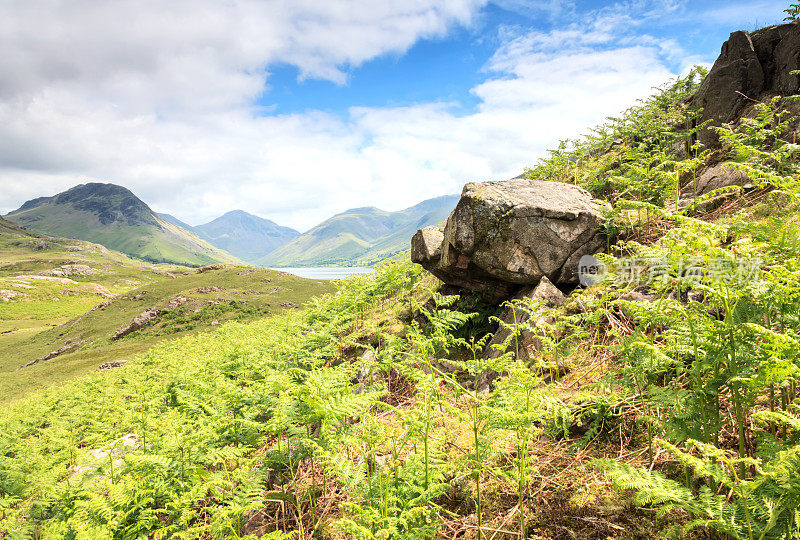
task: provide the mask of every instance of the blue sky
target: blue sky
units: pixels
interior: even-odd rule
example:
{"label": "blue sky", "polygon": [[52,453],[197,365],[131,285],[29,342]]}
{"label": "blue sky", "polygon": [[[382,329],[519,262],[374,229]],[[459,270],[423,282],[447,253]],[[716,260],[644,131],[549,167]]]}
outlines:
{"label": "blue sky", "polygon": [[127,186],[154,208],[198,225],[237,207],[302,230],[348,208],[372,205],[394,211],[435,196],[458,192],[464,182],[515,177],[563,138],[574,136],[621,110],[696,63],[711,64],[731,31],[781,22],[787,1],[687,1],[683,0],[611,2],[543,0],[267,0],[83,0],[30,2],[15,0],[0,5],[0,128],[0,212],[10,211],[29,198],[56,193],[85,181],[109,181]]}
{"label": "blue sky", "polygon": [[[314,109],[346,116],[350,107],[406,106],[421,102],[442,101],[454,104],[453,113],[470,114],[481,101],[469,92],[473,87],[492,75],[483,69],[501,43],[503,31],[524,32],[528,30],[549,31],[567,24],[571,18],[609,7],[610,3],[590,1],[565,4],[562,10],[552,14],[522,0],[487,4],[470,27],[457,26],[441,37],[420,40],[404,52],[385,55],[348,70],[346,83],[304,77],[298,68],[290,63],[268,67],[268,87],[257,102],[271,114],[301,113]],[[690,3],[675,3],[675,9],[653,18],[649,27],[641,30],[656,38],[672,39],[688,53],[702,62],[711,62],[719,52],[720,46],[734,28],[752,29],[781,22],[785,2],[757,2],[699,1]],[[666,58],[666,62],[676,73],[684,68],[681,57]],[[739,26],[726,26],[725,21],[735,21]]]}

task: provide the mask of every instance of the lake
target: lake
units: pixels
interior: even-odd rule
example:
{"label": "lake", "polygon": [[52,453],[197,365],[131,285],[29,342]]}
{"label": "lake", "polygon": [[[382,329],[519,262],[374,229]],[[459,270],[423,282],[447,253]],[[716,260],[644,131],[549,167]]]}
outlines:
{"label": "lake", "polygon": [[271,269],[290,273],[303,278],[321,280],[330,280],[343,279],[352,274],[373,274],[375,269],[366,267],[286,267],[284,268],[273,268]]}

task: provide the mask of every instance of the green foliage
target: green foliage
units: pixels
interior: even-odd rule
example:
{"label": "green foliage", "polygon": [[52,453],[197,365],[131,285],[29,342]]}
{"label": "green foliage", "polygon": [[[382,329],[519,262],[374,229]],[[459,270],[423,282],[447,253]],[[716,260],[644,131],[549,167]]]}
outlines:
{"label": "green foliage", "polygon": [[784,21],[798,23],[796,22],[800,22],[800,3],[792,3],[783,11],[788,15],[784,19]]}
{"label": "green foliage", "polygon": [[528,178],[576,183],[597,196],[613,202],[625,199],[633,199],[661,206],[675,190],[680,175],[697,167],[703,156],[700,147],[694,146],[695,156],[688,160],[680,152],[688,152],[697,132],[705,126],[696,122],[698,111],[687,108],[683,104],[698,87],[706,72],[697,66],[685,78],[678,78],[638,105],[623,112],[620,117],[609,118],[607,123],[593,129],[591,133],[579,139],[561,142],[558,147],[525,174]]}

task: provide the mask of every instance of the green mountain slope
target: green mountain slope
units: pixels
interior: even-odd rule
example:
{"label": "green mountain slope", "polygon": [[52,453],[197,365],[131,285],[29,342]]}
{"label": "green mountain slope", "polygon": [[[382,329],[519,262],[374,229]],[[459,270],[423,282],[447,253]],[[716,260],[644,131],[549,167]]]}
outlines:
{"label": "green mountain slope", "polygon": [[112,184],[89,183],[80,185],[52,197],[41,197],[24,203],[19,209],[8,214],[7,219],[39,232],[55,236],[87,240],[140,259],[153,262],[165,262],[194,266],[220,262],[229,263],[240,262],[237,258],[213,246],[195,234],[176,225],[156,214],[142,201],[126,188]]}
{"label": "green mountain slope", "polygon": [[270,220],[259,217],[240,210],[233,210],[208,223],[194,227],[191,230],[214,246],[227,251],[245,261],[254,262],[300,235],[298,231],[290,228],[281,226]]}
{"label": "green mountain slope", "polygon": [[452,195],[427,200],[407,209],[396,212],[388,212],[373,207],[355,208],[332,217],[255,262],[265,266],[332,266],[371,265],[408,249],[410,238],[418,228],[443,222],[457,203],[458,196]]}
{"label": "green mountain slope", "polygon": [[[105,362],[121,362],[159,342],[183,335],[211,330],[230,320],[245,322],[289,310],[304,303],[311,297],[333,290],[333,283],[304,279],[281,272],[237,266],[210,267],[196,270],[180,266],[157,265],[136,260],[97,244],[79,240],[50,237],[25,229],[0,217],[0,406],[34,390],[89,373]],[[145,310],[157,310],[157,315],[143,328],[119,339],[111,337]]]}

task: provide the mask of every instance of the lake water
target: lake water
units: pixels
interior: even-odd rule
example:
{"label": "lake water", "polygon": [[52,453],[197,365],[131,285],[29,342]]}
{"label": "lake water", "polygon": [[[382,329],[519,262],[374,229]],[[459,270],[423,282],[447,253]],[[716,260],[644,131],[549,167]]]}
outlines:
{"label": "lake water", "polygon": [[287,267],[283,268],[272,268],[272,269],[293,274],[297,276],[309,279],[324,280],[331,280],[342,279],[352,274],[370,274],[374,273],[374,269],[365,267]]}

